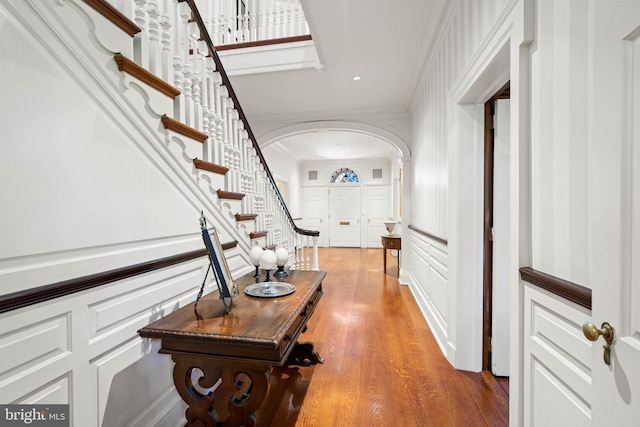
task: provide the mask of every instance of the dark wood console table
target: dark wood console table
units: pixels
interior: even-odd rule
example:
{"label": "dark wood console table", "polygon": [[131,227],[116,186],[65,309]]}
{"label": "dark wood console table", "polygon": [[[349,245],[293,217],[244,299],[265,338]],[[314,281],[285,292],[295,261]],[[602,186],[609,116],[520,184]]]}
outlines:
{"label": "dark wood console table", "polygon": [[[289,364],[308,365],[323,361],[310,343],[297,343],[298,336],[306,329],[306,325],[322,295],[322,282],[327,272],[309,271],[289,271],[289,276],[278,280],[293,284],[297,289],[293,294],[276,298],[258,298],[244,295],[244,287],[257,282],[250,273],[235,281],[240,289],[240,295],[234,298],[231,312],[227,314],[216,292],[202,297],[197,305],[197,315],[194,309],[194,302],[154,322],[138,331],[141,337],[161,339],[160,353],[171,354],[174,363],[173,378],[177,390],[189,407],[186,412],[187,425],[215,427],[219,421],[225,426],[255,426],[268,425],[269,420],[260,420],[260,408],[269,393],[271,367]],[[213,392],[209,391],[221,380]]]}
{"label": "dark wood console table", "polygon": [[394,249],[398,250],[398,278],[399,276],[400,262],[401,240],[401,236],[391,235],[385,235],[381,236],[384,255],[383,254],[384,271],[386,275],[387,257],[387,250]]}

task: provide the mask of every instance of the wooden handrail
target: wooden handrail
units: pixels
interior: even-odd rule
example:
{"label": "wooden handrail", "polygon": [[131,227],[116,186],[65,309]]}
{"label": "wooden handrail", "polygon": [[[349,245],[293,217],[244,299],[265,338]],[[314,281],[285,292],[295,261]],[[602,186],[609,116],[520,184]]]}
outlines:
{"label": "wooden handrail", "polygon": [[292,43],[306,41],[312,41],[312,35],[301,35],[299,36],[295,36],[272,39],[264,40],[260,40],[254,41],[220,45],[216,46],[217,51],[231,50],[238,49],[255,47],[268,46],[279,44]]}
{"label": "wooden handrail", "polygon": [[449,245],[447,240],[422,230],[410,224],[408,228],[419,234],[436,241],[445,245]]}
{"label": "wooden handrail", "polygon": [[307,236],[319,236],[319,231],[315,230],[308,230],[297,227],[278,188],[274,178],[260,149],[255,136],[244,113],[219,56],[197,7],[194,0],[177,0],[180,2],[187,2],[191,9],[193,18],[197,24],[200,30],[200,38],[206,43],[211,56],[215,63],[217,71],[220,73],[223,83],[226,87],[237,111],[251,142],[266,173],[279,202],[280,203],[291,226],[296,233]]}
{"label": "wooden handrail", "polygon": [[522,267],[520,270],[521,279],[527,282],[544,289],[556,295],[573,302],[581,306],[591,310],[592,300],[592,291],[588,288],[534,269],[530,267]]}
{"label": "wooden handrail", "polygon": [[[163,268],[207,256],[207,248],[195,250],[123,267],[62,281],[47,285],[32,288],[0,296],[0,313],[9,311],[89,289]],[[237,246],[237,241],[233,241],[222,244],[223,250],[229,249]]]}

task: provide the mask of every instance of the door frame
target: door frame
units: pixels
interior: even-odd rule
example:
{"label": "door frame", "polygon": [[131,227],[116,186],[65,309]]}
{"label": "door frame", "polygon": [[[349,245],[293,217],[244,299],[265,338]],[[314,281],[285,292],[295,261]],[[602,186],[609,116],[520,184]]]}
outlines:
{"label": "door frame", "polygon": [[482,359],[482,369],[491,371],[491,349],[492,323],[493,257],[493,238],[492,234],[494,213],[493,203],[494,193],[494,144],[495,136],[493,120],[496,102],[501,99],[510,99],[510,80],[504,85],[484,104],[484,207],[483,230],[483,324]]}

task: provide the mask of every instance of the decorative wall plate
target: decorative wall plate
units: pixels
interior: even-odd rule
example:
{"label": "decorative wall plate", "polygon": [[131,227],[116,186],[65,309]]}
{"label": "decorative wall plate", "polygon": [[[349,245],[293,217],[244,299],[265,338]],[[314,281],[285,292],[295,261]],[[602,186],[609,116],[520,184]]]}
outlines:
{"label": "decorative wall plate", "polygon": [[289,283],[281,282],[274,282],[270,281],[268,282],[261,282],[247,286],[244,291],[247,295],[264,298],[273,298],[288,295],[296,291],[295,286]]}

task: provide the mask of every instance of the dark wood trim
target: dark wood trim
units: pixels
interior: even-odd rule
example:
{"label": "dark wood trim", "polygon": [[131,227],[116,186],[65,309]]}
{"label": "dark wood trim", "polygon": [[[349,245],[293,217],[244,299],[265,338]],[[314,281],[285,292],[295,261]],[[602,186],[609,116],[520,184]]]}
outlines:
{"label": "dark wood trim", "polygon": [[174,99],[181,94],[179,90],[161,79],[129,59],[119,53],[114,56],[114,59],[118,66],[119,71],[125,72],[147,84],[162,93]]}
{"label": "dark wood trim", "polygon": [[236,221],[243,221],[252,220],[256,219],[258,215],[256,214],[244,214],[236,213],[235,215]]}
{"label": "dark wood trim", "polygon": [[436,241],[445,245],[445,246],[449,244],[447,240],[427,232],[420,229],[410,224],[408,228],[415,232],[428,238]]}
{"label": "dark wood trim", "polygon": [[268,233],[267,229],[262,231],[258,231],[249,233],[249,235],[250,239],[254,239],[266,236]]}
{"label": "dark wood trim", "polygon": [[142,30],[138,26],[105,0],[82,0],[87,4],[130,36],[133,37]]}
{"label": "dark wood trim", "polygon": [[217,193],[218,198],[223,199],[237,200],[241,200],[245,197],[245,193],[241,193],[226,191],[219,189],[218,188]]}
{"label": "dark wood trim", "polygon": [[199,142],[204,143],[208,139],[208,135],[179,121],[169,117],[164,114],[161,119],[164,128],[175,132],[195,140]]}
{"label": "dark wood trim", "polygon": [[223,250],[226,250],[237,247],[238,242],[236,241],[232,241],[230,242],[222,243],[221,245]]}
{"label": "dark wood trim", "polygon": [[253,47],[257,47],[280,44],[292,43],[304,41],[312,41],[312,35],[302,35],[300,36],[296,36],[264,40],[250,42],[246,42],[230,44],[215,46],[215,50],[219,52],[221,51]]}
{"label": "dark wood trim", "polygon": [[520,272],[522,280],[546,290],[554,294],[577,304],[590,310],[592,309],[592,290],[581,285],[535,270],[530,267],[521,267]]}
{"label": "dark wood trim", "polygon": [[197,169],[205,170],[211,172],[224,175],[230,170],[227,167],[210,162],[194,158],[193,161],[194,164]]}
{"label": "dark wood trim", "polygon": [[177,0],[180,2],[184,2],[188,3],[191,9],[193,18],[200,30],[200,37],[206,44],[209,50],[210,54],[216,65],[216,69],[219,73],[223,83],[229,91],[229,96],[232,100],[240,119],[244,123],[244,128],[261,163],[265,172],[291,226],[296,233],[308,236],[319,236],[319,230],[307,230],[299,228],[293,220],[286,204],[278,188],[274,177],[270,170],[247,118],[243,110],[219,56],[208,32],[194,0]]}
{"label": "dark wood trim", "polygon": [[490,340],[492,336],[492,288],[493,266],[493,240],[491,235],[493,224],[493,187],[494,165],[494,129],[493,125],[494,101],[490,100],[484,104],[484,153],[483,157],[484,165],[484,178],[483,189],[484,197],[483,202],[484,206],[483,223],[483,337],[482,366],[483,370],[491,370],[491,345]]}
{"label": "dark wood trim", "polygon": [[493,275],[493,228],[494,214],[493,209],[494,187],[494,125],[493,121],[496,101],[500,99],[510,99],[510,82],[506,82],[484,105],[484,201],[483,232],[483,354],[482,364],[483,370],[491,371],[491,348],[490,339],[492,335],[492,291],[493,285],[492,281]]}
{"label": "dark wood trim", "polygon": [[[6,312],[31,305],[100,286],[117,281],[164,268],[198,258],[207,256],[207,249],[203,248],[154,260],[80,277],[33,288],[0,296],[0,313]],[[237,246],[237,241],[233,241],[222,244],[223,251]]]}

